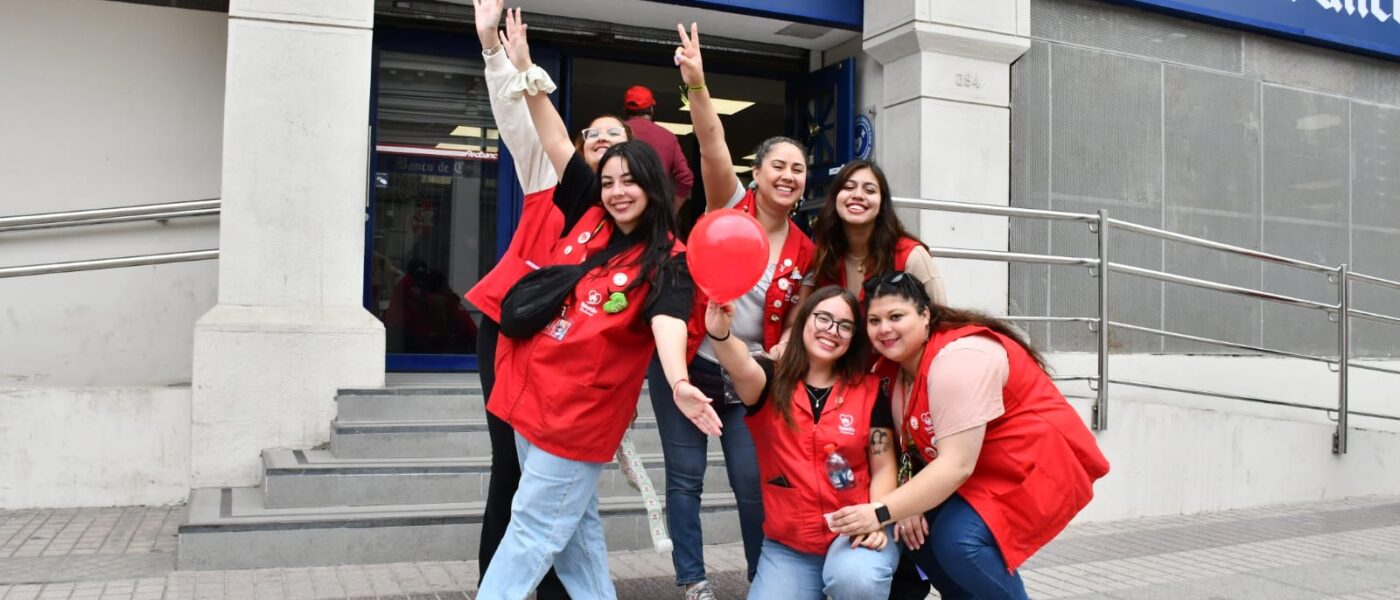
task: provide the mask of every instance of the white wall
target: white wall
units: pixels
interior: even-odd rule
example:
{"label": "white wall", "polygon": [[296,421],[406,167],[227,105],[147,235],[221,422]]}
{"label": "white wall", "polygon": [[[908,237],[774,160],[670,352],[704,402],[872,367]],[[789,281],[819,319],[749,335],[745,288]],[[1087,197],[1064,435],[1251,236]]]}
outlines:
{"label": "white wall", "polygon": [[[0,25],[0,72],[5,75],[0,99],[0,216],[212,198],[220,196],[226,16],[218,13],[89,0],[45,0],[41,2],[6,2]],[[193,322],[215,303],[217,261],[0,280],[0,386],[133,386],[178,384],[190,382]],[[154,222],[0,234],[0,265],[8,266],[218,247],[218,219],[204,217],[159,224]]]}
{"label": "white wall", "polygon": [[[1348,454],[1341,457],[1330,452],[1335,426],[1323,412],[1116,385],[1111,387],[1107,430],[1095,434],[1111,464],[1111,473],[1095,485],[1096,499],[1079,517],[1086,522],[1160,515],[1185,514],[1362,495],[1400,494],[1400,422],[1352,416]],[[1337,377],[1323,365],[1287,359],[1240,357],[1115,355],[1110,362],[1111,377],[1334,408],[1337,400]],[[1400,416],[1400,406],[1393,394],[1400,377],[1352,369],[1351,409]],[[1093,375],[1096,358],[1089,354],[1056,354],[1049,358],[1059,375]],[[1079,383],[1063,387],[1087,422],[1093,394]],[[1394,369],[1399,363],[1375,363]]]}
{"label": "white wall", "polygon": [[72,389],[56,388],[0,389],[0,492],[0,509],[128,505],[165,505],[184,501],[189,491],[190,393],[189,387]]}

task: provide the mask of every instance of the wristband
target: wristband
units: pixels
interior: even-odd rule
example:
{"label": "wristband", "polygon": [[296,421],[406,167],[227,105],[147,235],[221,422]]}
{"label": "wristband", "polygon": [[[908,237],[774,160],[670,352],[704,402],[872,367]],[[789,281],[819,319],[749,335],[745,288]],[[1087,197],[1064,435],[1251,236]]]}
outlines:
{"label": "wristband", "polygon": [[718,342],[722,342],[730,338],[732,333],[732,329],[730,332],[726,332],[726,336],[720,337],[714,336],[707,328],[706,334],[710,339]]}
{"label": "wristband", "polygon": [[483,57],[490,57],[495,55],[503,50],[503,45],[498,42],[495,46],[488,48],[483,48],[482,53]]}
{"label": "wristband", "polygon": [[672,387],[672,391],[673,399],[677,396],[678,387],[683,383],[689,383],[689,379],[684,377],[679,379],[674,383]]}

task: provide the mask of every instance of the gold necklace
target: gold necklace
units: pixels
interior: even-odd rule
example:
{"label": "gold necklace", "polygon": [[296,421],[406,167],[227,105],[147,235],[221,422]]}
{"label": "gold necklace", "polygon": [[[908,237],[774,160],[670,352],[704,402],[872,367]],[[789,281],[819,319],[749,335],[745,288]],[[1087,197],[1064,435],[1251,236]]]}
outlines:
{"label": "gold necklace", "polygon": [[865,273],[865,262],[868,255],[858,257],[852,254],[847,255],[848,260],[854,261],[856,264],[855,269],[860,273]]}

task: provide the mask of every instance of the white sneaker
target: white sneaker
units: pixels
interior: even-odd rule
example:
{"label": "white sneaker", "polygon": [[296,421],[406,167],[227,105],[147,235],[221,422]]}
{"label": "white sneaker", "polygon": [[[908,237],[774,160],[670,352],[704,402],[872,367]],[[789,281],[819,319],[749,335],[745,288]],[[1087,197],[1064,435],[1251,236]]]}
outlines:
{"label": "white sneaker", "polygon": [[707,581],[701,581],[687,588],[685,593],[684,600],[716,600],[715,596],[710,587]]}

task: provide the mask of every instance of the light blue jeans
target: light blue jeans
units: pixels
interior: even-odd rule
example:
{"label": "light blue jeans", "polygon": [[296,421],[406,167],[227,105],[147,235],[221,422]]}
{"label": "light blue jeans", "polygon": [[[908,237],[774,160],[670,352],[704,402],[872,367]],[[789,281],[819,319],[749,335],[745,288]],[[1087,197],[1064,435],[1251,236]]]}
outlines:
{"label": "light blue jeans", "polygon": [[521,480],[511,505],[511,521],[475,597],[481,600],[522,600],[532,593],[550,567],[554,567],[567,592],[574,598],[613,599],[616,594],[610,575],[602,521],[599,516],[596,489],[603,464],[570,460],[555,456],[533,445],[517,432],[515,441],[521,468]]}
{"label": "light blue jeans", "polygon": [[[757,574],[749,589],[749,600],[765,600],[779,598],[790,600],[823,600],[828,597],[840,600],[887,600],[894,570],[899,561],[899,549],[891,537],[884,549],[877,551],[859,547],[852,550],[849,536],[838,536],[832,543],[825,554],[810,554],[795,550],[769,538],[764,538]],[[887,535],[892,535],[892,530],[887,529]]]}

